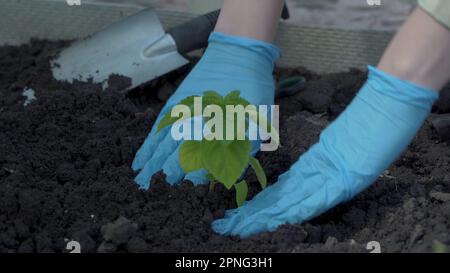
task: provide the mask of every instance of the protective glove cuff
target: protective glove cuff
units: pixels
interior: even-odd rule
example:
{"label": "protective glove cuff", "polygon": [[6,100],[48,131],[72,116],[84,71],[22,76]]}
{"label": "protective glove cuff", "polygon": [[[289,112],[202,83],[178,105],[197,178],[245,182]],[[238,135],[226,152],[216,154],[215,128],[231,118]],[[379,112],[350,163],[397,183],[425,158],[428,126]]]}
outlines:
{"label": "protective glove cuff", "polygon": [[240,48],[250,50],[263,56],[269,61],[273,64],[273,63],[279,59],[281,55],[281,51],[276,45],[266,42],[255,39],[237,36],[226,34],[219,32],[215,31],[210,35],[209,40],[209,46],[214,46],[214,44],[219,44],[223,45],[225,44],[239,47]]}
{"label": "protective glove cuff", "polygon": [[439,98],[438,92],[434,90],[417,85],[408,81],[397,78],[372,66],[368,66],[369,74],[368,79],[368,83],[372,88],[373,90],[382,95],[388,96],[394,99],[425,110],[429,111],[434,102]]}

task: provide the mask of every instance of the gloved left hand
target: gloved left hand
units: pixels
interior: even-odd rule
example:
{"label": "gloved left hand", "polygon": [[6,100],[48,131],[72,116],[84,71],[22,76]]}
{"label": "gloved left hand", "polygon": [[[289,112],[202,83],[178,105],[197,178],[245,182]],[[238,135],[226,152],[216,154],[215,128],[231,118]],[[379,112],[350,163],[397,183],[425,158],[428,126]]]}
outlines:
{"label": "gloved left hand", "polygon": [[241,207],[227,212],[224,219],[213,221],[212,228],[217,232],[224,235],[237,235],[245,237],[264,231],[273,231],[282,224],[292,224],[299,223],[312,219],[339,204],[350,199],[373,183],[378,177],[400,154],[412,140],[429,113],[438,93],[391,76],[373,67],[369,67],[369,79],[348,108],[321,134],[320,141],[301,157],[288,172],[279,177],[279,181],[266,189]]}
{"label": "gloved left hand", "polygon": [[141,170],[134,181],[142,188],[147,189],[152,175],[161,170],[166,174],[167,181],[172,184],[179,182],[184,179],[192,181],[195,185],[207,182],[205,170],[186,174],[182,170],[178,160],[181,141],[176,141],[172,138],[170,126],[157,133],[156,129],[161,118],[175,105],[187,97],[195,95],[200,96],[206,91],[215,91],[224,96],[235,90],[241,91],[241,96],[254,105],[273,105],[275,91],[273,75],[274,63],[279,57],[279,48],[269,43],[252,39],[228,35],[219,32],[215,32],[210,35],[208,47],[199,62],[168,101],[161,112],[150,133],[142,146],[137,153],[132,165],[133,171]]}

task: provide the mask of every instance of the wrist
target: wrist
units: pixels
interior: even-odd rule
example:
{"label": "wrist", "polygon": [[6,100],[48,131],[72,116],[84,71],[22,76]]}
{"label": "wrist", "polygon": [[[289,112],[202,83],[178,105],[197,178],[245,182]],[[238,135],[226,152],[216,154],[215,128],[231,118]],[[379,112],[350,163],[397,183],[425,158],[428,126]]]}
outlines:
{"label": "wrist", "polygon": [[236,1],[230,0],[224,0],[219,18],[215,28],[218,32],[239,36],[252,38],[263,41],[272,42],[274,41],[283,7],[285,1],[281,0],[271,0],[267,1],[255,0]]}
{"label": "wrist", "polygon": [[450,70],[450,56],[449,52],[450,40],[450,31],[439,23],[421,8],[417,8],[411,15],[395,36],[381,59],[378,67],[382,70],[392,75],[397,77],[437,91],[441,89],[450,79],[448,71]]}

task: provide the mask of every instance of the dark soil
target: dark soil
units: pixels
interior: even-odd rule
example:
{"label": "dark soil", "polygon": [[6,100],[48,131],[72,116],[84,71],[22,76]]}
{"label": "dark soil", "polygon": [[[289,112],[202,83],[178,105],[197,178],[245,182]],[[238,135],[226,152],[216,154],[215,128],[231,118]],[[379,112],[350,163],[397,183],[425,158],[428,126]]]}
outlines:
{"label": "dark soil", "polygon": [[[161,174],[154,176],[150,191],[140,191],[133,181],[135,175],[130,167],[135,153],[144,140],[163,102],[177,86],[191,67],[186,67],[129,94],[124,94],[112,88],[106,92],[101,91],[100,86],[77,83],[72,85],[53,82],[47,61],[65,44],[34,41],[31,45],[0,48],[0,252],[66,252],[67,240],[80,241],[83,252],[359,252],[368,252],[365,247],[369,241],[379,241],[383,252],[431,252],[436,240],[450,246],[450,151],[448,142],[441,142],[427,123],[405,154],[369,189],[349,203],[339,206],[311,222],[299,225],[287,225],[272,233],[261,234],[246,240],[215,235],[209,227],[213,219],[222,217],[226,209],[234,207],[234,194],[219,187],[212,193],[207,186],[194,187],[189,181],[170,188]],[[301,74],[308,79],[306,90],[297,96],[280,100],[282,147],[275,153],[261,153],[259,157],[272,183],[318,139],[320,131],[343,110],[366,79],[365,73],[354,70],[344,73],[319,76],[302,69],[276,72],[276,77]],[[24,108],[23,88],[35,89],[37,99]],[[450,111],[449,100],[438,102],[434,112],[444,113]],[[256,179],[251,173],[247,180],[256,187],[251,189],[252,196],[258,189]],[[119,85],[125,81],[116,79]],[[443,97],[449,97],[450,89]]]}

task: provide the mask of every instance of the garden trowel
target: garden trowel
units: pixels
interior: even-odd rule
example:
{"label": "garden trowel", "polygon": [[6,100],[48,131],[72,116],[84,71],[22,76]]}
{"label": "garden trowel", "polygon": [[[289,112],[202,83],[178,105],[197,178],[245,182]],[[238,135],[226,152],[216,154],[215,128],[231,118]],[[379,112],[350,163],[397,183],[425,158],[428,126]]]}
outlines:
{"label": "garden trowel", "polygon": [[209,36],[215,26],[219,14],[219,10],[198,17],[186,23],[165,31],[162,26],[154,9],[147,8],[121,21],[112,24],[84,40],[76,42],[61,52],[57,59],[51,61],[53,75],[55,79],[71,83],[75,81],[101,83],[106,90],[110,76],[117,75],[131,78],[131,84],[125,90],[132,89],[182,66],[189,62],[182,54],[206,47]]}

